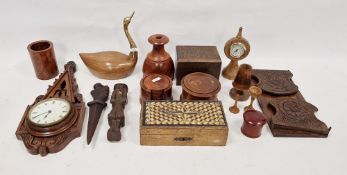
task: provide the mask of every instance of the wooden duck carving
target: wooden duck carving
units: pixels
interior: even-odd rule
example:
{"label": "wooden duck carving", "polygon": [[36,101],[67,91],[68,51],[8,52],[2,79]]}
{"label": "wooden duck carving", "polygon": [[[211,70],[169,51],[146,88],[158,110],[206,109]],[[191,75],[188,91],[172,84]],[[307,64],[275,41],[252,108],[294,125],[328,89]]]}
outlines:
{"label": "wooden duck carving", "polygon": [[84,63],[88,68],[91,72],[91,73],[100,78],[112,80],[124,78],[130,75],[133,71],[137,62],[138,56],[137,47],[135,43],[129,33],[128,29],[128,25],[129,25],[134,14],[134,12],[129,16],[124,18],[123,23],[124,31],[130,45],[131,52],[127,55],[116,51],[105,51],[94,53],[81,53],[79,54]]}

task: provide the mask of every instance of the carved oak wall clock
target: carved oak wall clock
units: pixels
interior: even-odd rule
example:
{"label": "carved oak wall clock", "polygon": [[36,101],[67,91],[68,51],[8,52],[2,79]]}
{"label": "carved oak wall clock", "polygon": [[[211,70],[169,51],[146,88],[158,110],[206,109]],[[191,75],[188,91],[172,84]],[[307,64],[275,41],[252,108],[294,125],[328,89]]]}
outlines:
{"label": "carved oak wall clock", "polygon": [[16,132],[17,138],[22,140],[25,146],[31,154],[40,154],[42,157],[50,153],[55,153],[60,151],[72,140],[80,136],[85,112],[85,105],[83,101],[82,95],[78,93],[78,86],[74,77],[74,73],[76,70],[76,64],[70,60],[65,66],[65,70],[54,83],[53,86],[49,86],[46,94],[38,96],[32,105],[27,106]]}

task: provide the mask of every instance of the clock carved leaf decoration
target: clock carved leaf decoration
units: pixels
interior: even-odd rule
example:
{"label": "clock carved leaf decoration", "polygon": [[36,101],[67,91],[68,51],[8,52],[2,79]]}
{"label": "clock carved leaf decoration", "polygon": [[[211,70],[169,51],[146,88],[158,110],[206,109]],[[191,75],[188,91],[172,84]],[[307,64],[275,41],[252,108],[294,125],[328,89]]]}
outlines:
{"label": "clock carved leaf decoration", "polygon": [[[78,91],[78,86],[74,77],[74,74],[76,70],[76,64],[71,61],[64,66],[65,71],[59,75],[59,78],[54,81],[53,85],[48,87],[46,94],[40,95],[35,99],[34,103],[28,106],[24,113],[16,132],[17,138],[23,140],[24,145],[31,154],[44,156],[50,153],[55,153],[60,151],[66,147],[72,140],[80,136],[85,112],[85,104],[82,96]],[[70,110],[53,111],[59,107],[63,108],[66,107]],[[30,118],[31,115],[39,111],[47,111]],[[51,123],[45,124],[38,123],[43,119]],[[58,112],[65,112],[64,116]],[[54,107],[50,103],[56,103]],[[32,118],[38,118],[35,122]],[[55,118],[60,118],[60,120],[55,120]]]}

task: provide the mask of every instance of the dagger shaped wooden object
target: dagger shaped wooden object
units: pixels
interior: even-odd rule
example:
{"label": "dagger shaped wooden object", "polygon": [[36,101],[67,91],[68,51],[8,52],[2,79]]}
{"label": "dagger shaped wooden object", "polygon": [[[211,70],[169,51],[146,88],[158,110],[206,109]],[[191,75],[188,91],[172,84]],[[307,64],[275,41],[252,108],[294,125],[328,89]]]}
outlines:
{"label": "dagger shaped wooden object", "polygon": [[106,84],[105,86],[99,83],[94,84],[94,88],[91,92],[92,98],[93,96],[93,101],[88,102],[87,104],[89,107],[89,118],[88,123],[87,138],[87,142],[89,145],[92,139],[98,124],[101,114],[104,108],[107,106],[106,101],[108,100],[109,92],[109,88]]}

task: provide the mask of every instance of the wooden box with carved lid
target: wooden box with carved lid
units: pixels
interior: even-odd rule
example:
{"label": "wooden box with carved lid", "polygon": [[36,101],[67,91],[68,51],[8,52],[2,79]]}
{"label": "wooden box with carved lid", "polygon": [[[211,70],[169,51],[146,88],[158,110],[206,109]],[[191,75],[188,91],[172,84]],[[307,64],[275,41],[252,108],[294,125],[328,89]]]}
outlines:
{"label": "wooden box with carved lid", "polygon": [[223,110],[222,102],[218,101],[143,101],[140,122],[140,145],[165,146],[224,146],[226,143],[228,135],[228,127]]}
{"label": "wooden box with carved lid", "polygon": [[176,46],[177,57],[176,76],[176,83],[177,85],[181,85],[181,81],[185,75],[195,72],[203,72],[211,75],[218,79],[221,71],[221,66],[222,62],[217,49],[216,46]]}
{"label": "wooden box with carved lid", "polygon": [[181,100],[217,100],[217,95],[221,89],[221,85],[219,81],[214,77],[212,75],[200,72],[196,72],[187,75],[183,78],[181,82],[182,88],[182,93],[180,97]]}

